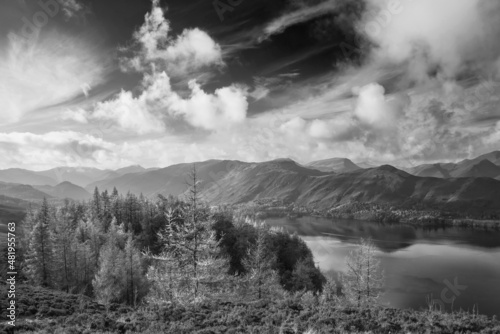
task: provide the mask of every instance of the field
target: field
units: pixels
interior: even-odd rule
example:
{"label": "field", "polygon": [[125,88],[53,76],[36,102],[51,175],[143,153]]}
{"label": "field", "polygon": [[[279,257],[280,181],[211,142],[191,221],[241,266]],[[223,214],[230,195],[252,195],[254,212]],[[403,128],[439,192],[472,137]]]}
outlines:
{"label": "field", "polygon": [[[433,311],[423,311],[399,310],[382,308],[360,309],[338,306],[319,306],[311,299],[290,298],[279,302],[250,302],[220,301],[208,304],[184,307],[180,306],[174,307],[170,306],[157,310],[141,307],[134,309],[116,304],[112,304],[107,312],[103,306],[85,297],[23,285],[18,285],[17,290],[18,318],[15,333],[59,333],[63,334],[94,333],[237,333],[378,333],[487,333],[491,334],[500,332],[500,322],[483,316],[464,313],[445,314]],[[2,324],[0,333],[14,333],[11,327]],[[0,306],[4,311],[6,307],[6,298],[1,298]],[[2,288],[2,297],[5,296],[5,284]]]}

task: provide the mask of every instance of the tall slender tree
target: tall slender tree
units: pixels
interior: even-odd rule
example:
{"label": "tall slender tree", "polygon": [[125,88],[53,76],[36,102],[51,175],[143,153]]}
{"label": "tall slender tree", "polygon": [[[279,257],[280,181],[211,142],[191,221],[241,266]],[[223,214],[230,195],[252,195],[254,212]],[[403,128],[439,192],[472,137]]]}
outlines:
{"label": "tall slender tree", "polygon": [[270,232],[269,228],[263,223],[258,223],[255,225],[257,232],[257,237],[254,245],[248,249],[247,257],[243,261],[243,265],[247,272],[245,278],[247,285],[247,291],[253,298],[260,299],[264,297],[273,297],[282,290],[277,272],[274,269],[276,259],[272,254],[268,245],[267,237]]}
{"label": "tall slender tree", "polygon": [[36,285],[49,286],[53,285],[53,271],[54,267],[53,246],[53,235],[51,229],[51,209],[45,197],[36,218],[36,222],[30,235],[28,248],[27,261],[27,273],[32,283]]}
{"label": "tall slender tree", "polygon": [[[205,208],[201,205],[198,194],[198,180],[195,165],[190,174],[189,188],[187,197],[188,205],[181,209],[176,210],[169,208],[165,213],[166,227],[159,235],[159,240],[165,244],[163,254],[154,258],[159,261],[158,266],[160,270],[151,271],[149,277],[159,277],[158,272],[162,272],[170,277],[169,286],[173,298],[178,300],[195,301],[213,296],[218,289],[222,289],[229,266],[229,261],[220,255],[219,245],[207,216]],[[154,292],[159,288],[153,288]]]}
{"label": "tall slender tree", "polygon": [[383,273],[380,267],[380,261],[375,257],[376,251],[375,247],[370,240],[362,240],[360,246],[356,249],[352,251],[346,259],[346,264],[348,269],[346,274],[342,277],[343,291],[348,300],[359,307],[373,305],[379,297],[383,287]]}

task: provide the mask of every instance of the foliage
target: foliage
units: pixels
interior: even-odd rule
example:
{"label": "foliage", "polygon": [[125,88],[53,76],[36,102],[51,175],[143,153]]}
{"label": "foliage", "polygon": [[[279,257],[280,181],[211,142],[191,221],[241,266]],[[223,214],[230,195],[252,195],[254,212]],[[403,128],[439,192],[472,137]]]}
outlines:
{"label": "foliage", "polygon": [[[17,303],[18,318],[16,325],[16,333],[171,333],[179,334],[204,333],[306,333],[361,333],[383,334],[394,333],[433,333],[444,334],[467,333],[495,334],[500,332],[500,321],[480,315],[467,313],[446,313],[410,310],[399,310],[387,308],[367,308],[361,309],[336,305],[303,305],[301,300],[293,299],[285,299],[275,302],[271,301],[259,302],[235,302],[221,301],[184,306],[176,305],[168,305],[155,310],[148,307],[134,309],[112,303],[109,307],[109,312],[105,312],[105,308],[88,298],[33,286],[19,285]],[[0,298],[0,307],[4,310],[7,306],[7,298]],[[3,322],[0,326],[0,333],[7,332],[8,326]],[[6,286],[0,286],[0,293],[2,297],[6,294]]]}

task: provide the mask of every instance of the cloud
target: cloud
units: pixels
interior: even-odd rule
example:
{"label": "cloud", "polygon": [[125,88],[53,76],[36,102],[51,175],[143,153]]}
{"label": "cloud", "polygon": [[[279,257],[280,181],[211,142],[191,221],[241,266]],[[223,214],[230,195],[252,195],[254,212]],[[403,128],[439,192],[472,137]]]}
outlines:
{"label": "cloud", "polygon": [[80,17],[86,14],[91,10],[81,2],[77,0],[57,0],[62,7],[63,12],[66,19],[71,19],[76,17]]}
{"label": "cloud", "polygon": [[359,95],[354,113],[357,118],[363,123],[370,126],[383,129],[394,126],[397,121],[400,112],[395,104],[388,100],[385,95],[385,88],[375,82],[359,89]]}
{"label": "cloud", "polygon": [[248,107],[246,88],[233,85],[217,89],[212,94],[205,92],[195,80],[190,81],[189,86],[190,94],[185,99],[173,90],[170,83],[170,76],[164,72],[145,76],[144,81],[145,88],[137,98],[129,91],[122,91],[113,100],[98,103],[94,111],[86,117],[91,120],[112,120],[123,130],[141,134],[165,132],[170,122],[181,119],[195,128],[206,130],[216,130],[226,128],[245,121]]}
{"label": "cloud", "polygon": [[38,169],[51,168],[57,166],[81,165],[86,163],[93,162],[97,159],[113,151],[115,145],[93,136],[73,131],[55,131],[42,134],[37,134],[21,132],[0,133],[0,152],[4,158],[1,163],[0,166],[4,168],[15,166],[29,166],[34,169]]}
{"label": "cloud", "polygon": [[66,102],[82,94],[82,87],[89,83],[97,85],[105,81],[105,76],[109,71],[106,60],[97,53],[91,46],[80,40],[61,34],[53,32],[34,43],[18,37],[14,34],[9,35],[8,45],[0,55],[0,73],[2,73],[2,80],[0,80],[0,100],[4,102],[1,113],[0,123],[7,123],[19,121],[26,113],[35,111],[49,106]]}
{"label": "cloud", "polygon": [[165,11],[161,8],[158,0],[152,0],[152,11],[146,14],[144,23],[134,34],[132,47],[123,51],[131,51],[134,55],[131,57],[126,57],[122,59],[123,68],[126,70],[131,69],[139,72],[150,71],[166,71],[172,76],[180,76],[194,73],[206,67],[223,65],[222,52],[220,45],[215,42],[207,33],[198,28],[188,29],[184,29],[182,33],[174,38],[171,35],[171,31],[170,22],[164,18]]}
{"label": "cloud", "polygon": [[266,39],[273,35],[278,34],[282,32],[289,27],[324,15],[331,12],[335,11],[338,7],[338,1],[334,0],[327,0],[313,6],[305,6],[297,10],[289,12],[277,18],[266,25],[264,29],[263,34],[258,40],[262,41]]}
{"label": "cloud", "polygon": [[476,70],[486,66],[488,71],[500,54],[500,46],[497,38],[500,26],[500,5],[495,0],[421,0],[417,1],[405,0],[367,0],[369,6],[359,27],[360,32],[371,40],[376,46],[374,57],[381,62],[405,63],[412,78],[419,80],[424,80],[434,73],[440,73],[450,79],[470,69]]}

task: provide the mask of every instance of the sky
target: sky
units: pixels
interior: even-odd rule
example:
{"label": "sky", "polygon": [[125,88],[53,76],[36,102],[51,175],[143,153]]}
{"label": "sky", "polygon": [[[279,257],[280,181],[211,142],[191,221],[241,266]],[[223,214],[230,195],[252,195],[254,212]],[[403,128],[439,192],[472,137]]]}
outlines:
{"label": "sky", "polygon": [[259,162],[288,157],[300,163],[343,156],[357,162],[382,163],[409,166],[440,161],[456,161],[500,149],[500,39],[500,3],[495,0],[197,0],[184,1],[172,0],[0,0],[0,169],[15,168],[42,170],[62,166],[113,169],[137,164],[147,167],[162,167],[177,163],[221,159]]}

